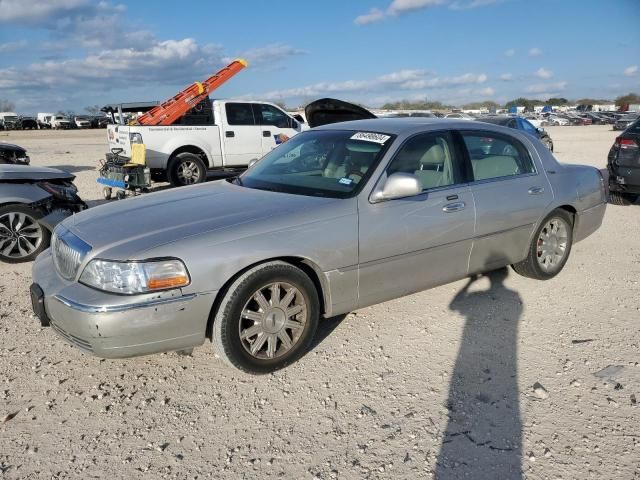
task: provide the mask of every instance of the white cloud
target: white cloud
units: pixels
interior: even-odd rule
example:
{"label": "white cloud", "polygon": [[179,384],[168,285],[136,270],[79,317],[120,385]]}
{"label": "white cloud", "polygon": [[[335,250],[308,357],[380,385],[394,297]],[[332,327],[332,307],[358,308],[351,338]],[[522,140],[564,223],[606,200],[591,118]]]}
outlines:
{"label": "white cloud", "polygon": [[548,79],[552,77],[553,76],[553,72],[544,68],[545,67],[541,67],[535,72],[535,76],[536,76],[543,79]]}
{"label": "white cloud", "polygon": [[[285,44],[270,44],[262,47],[251,49],[241,53],[239,57],[246,59],[250,65],[256,65],[275,62],[290,56],[304,54],[304,51]],[[224,62],[233,60],[233,58],[229,57],[224,59]]]}
{"label": "white cloud", "polygon": [[33,2],[21,0],[0,0],[0,22],[10,22],[28,24],[40,23],[50,21],[58,16],[93,8],[88,0],[50,0]]}
{"label": "white cloud", "polygon": [[0,53],[11,53],[26,47],[27,46],[27,42],[23,40],[18,41],[4,43],[0,43]]}
{"label": "white cloud", "polygon": [[542,83],[530,85],[525,88],[526,93],[543,93],[552,95],[566,89],[568,82],[564,81],[548,83]]}
{"label": "white cloud", "polygon": [[637,65],[633,65],[628,67],[624,70],[624,75],[627,76],[635,76],[638,71],[638,67]]}
{"label": "white cloud", "polygon": [[[368,96],[372,93],[388,90],[393,87],[399,91],[404,91],[438,89],[446,89],[466,85],[479,85],[487,81],[488,76],[484,74],[468,73],[451,77],[429,77],[429,73],[423,70],[413,69],[406,69],[382,75],[368,80],[350,80],[339,82],[322,82],[305,86],[267,92],[260,94],[245,95],[246,98],[257,98],[275,100],[281,100],[293,98],[305,98],[316,97],[327,94],[344,93],[356,93],[366,92]],[[473,91],[477,94],[486,96],[493,95],[493,89],[489,87]]]}
{"label": "white cloud", "polygon": [[380,21],[385,18],[385,14],[380,10],[376,8],[372,8],[367,14],[361,15],[355,18],[354,23],[360,25],[364,25]]}
{"label": "white cloud", "polygon": [[510,81],[513,79],[513,75],[510,73],[505,73],[500,75],[500,79],[503,81]]}
{"label": "white cloud", "polygon": [[370,9],[368,13],[357,16],[353,22],[359,25],[364,25],[381,21],[390,16],[395,16],[404,14],[433,7],[448,5],[451,10],[463,10],[486,6],[498,3],[505,0],[393,0],[386,9],[374,8]]}
{"label": "white cloud", "polygon": [[492,96],[495,94],[495,90],[491,87],[488,87],[478,90],[478,94],[482,96]]}
{"label": "white cloud", "polygon": [[540,48],[534,47],[529,50],[528,55],[534,57],[541,56],[543,52],[542,51]]}
{"label": "white cloud", "polygon": [[504,52],[504,54],[505,56],[510,57],[514,56],[516,51],[512,48],[508,49]]}

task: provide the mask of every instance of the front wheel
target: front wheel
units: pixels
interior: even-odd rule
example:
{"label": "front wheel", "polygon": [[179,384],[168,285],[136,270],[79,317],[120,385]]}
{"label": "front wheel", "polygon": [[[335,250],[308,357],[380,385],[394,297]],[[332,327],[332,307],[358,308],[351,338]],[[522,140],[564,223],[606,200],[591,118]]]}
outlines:
{"label": "front wheel", "polygon": [[301,357],[309,348],[316,332],[319,319],[319,305],[318,294],[313,283],[304,272],[290,264],[278,260],[257,266],[242,274],[228,289],[215,316],[213,328],[213,341],[218,354],[227,364],[249,373],[264,374],[280,369]]}
{"label": "front wheel", "polygon": [[177,155],[171,163],[169,171],[169,177],[170,183],[174,186],[183,186],[195,184],[203,182],[206,177],[206,166],[200,157],[192,153],[182,153]]}
{"label": "front wheel", "polygon": [[0,207],[0,261],[11,263],[17,263],[31,261],[41,252],[49,246],[50,235],[49,231],[38,223],[41,213],[24,205],[17,204]]}
{"label": "front wheel", "polygon": [[511,266],[519,274],[531,278],[542,280],[546,280],[554,277],[562,270],[568,259],[571,250],[573,237],[573,220],[569,213],[564,210],[557,209],[552,212],[542,221],[531,242],[527,258],[521,262]]}

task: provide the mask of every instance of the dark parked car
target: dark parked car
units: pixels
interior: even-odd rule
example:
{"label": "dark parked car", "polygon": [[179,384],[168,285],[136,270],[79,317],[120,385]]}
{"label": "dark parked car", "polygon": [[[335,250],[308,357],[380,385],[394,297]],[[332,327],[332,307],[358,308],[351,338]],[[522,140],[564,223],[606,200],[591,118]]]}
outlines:
{"label": "dark parked car", "polygon": [[635,202],[640,194],[640,119],[638,119],[625,130],[621,135],[616,138],[614,143],[609,152],[608,160],[610,202],[619,205],[626,205]]}
{"label": "dark parked car", "polygon": [[53,228],[61,221],[72,214],[86,208],[86,204],[77,196],[77,189],[73,183],[74,175],[61,170],[49,168],[37,168],[24,165],[0,165],[0,261],[15,263],[33,260],[37,255],[48,247]]}
{"label": "dark parked car", "polygon": [[5,143],[0,143],[0,164],[20,164],[27,165],[30,163],[30,159],[27,154],[25,149],[17,145]]}
{"label": "dark parked car", "polygon": [[551,138],[547,132],[542,128],[537,128],[527,120],[519,117],[505,116],[488,116],[478,118],[479,121],[496,124],[523,131],[537,138],[551,151],[553,151],[553,143]]}
{"label": "dark parked car", "polygon": [[626,114],[619,117],[616,121],[613,126],[613,130],[623,130],[627,129],[630,125],[638,119],[639,115],[637,114]]}
{"label": "dark parked car", "polygon": [[38,129],[38,124],[36,120],[30,117],[20,117],[17,123],[17,127],[18,129],[27,130],[34,130]]}

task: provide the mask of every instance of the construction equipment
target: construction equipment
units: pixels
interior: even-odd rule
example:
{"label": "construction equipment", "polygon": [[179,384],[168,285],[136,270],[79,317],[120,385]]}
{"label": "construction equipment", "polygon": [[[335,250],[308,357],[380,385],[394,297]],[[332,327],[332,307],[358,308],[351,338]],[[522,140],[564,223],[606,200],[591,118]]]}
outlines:
{"label": "construction equipment", "polygon": [[114,149],[101,166],[99,170],[100,175],[96,182],[104,185],[103,192],[103,196],[107,201],[111,198],[113,189],[116,189],[116,199],[124,199],[127,191],[137,194],[147,192],[151,185],[151,177],[150,170],[146,165],[146,150],[144,144],[133,144],[131,150],[131,159],[121,157],[122,149]]}
{"label": "construction equipment", "polygon": [[248,65],[246,61],[242,59],[237,59],[203,82],[196,82],[183,90],[170,99],[164,102],[138,117],[134,124],[149,126],[171,125],[210,94],[214,90],[218,88],[223,84]]}

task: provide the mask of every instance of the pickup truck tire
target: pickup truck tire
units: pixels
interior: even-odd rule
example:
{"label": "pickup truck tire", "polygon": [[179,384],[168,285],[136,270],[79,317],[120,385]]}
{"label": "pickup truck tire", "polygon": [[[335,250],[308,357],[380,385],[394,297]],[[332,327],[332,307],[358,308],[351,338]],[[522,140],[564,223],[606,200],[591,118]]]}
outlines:
{"label": "pickup truck tire", "polygon": [[573,218],[566,210],[556,209],[549,214],[541,223],[532,239],[529,251],[526,259],[511,266],[517,273],[526,277],[541,280],[551,279],[561,271],[568,260],[573,241]]}
{"label": "pickup truck tire", "polygon": [[27,262],[36,258],[39,253],[48,248],[50,240],[50,232],[37,222],[42,217],[42,213],[25,205],[17,204],[11,204],[0,207],[0,261],[11,263]]}
{"label": "pickup truck tire", "polygon": [[226,291],[214,318],[212,339],[217,353],[225,363],[248,373],[257,374],[266,374],[282,368],[300,358],[310,347],[316,332],[319,321],[319,304],[318,293],[311,279],[297,267],[282,261],[273,261],[253,267],[239,276]]}
{"label": "pickup truck tire", "polygon": [[192,153],[185,152],[177,155],[170,161],[168,172],[168,179],[173,186],[185,186],[203,182],[206,177],[206,167],[201,158],[197,155]]}

